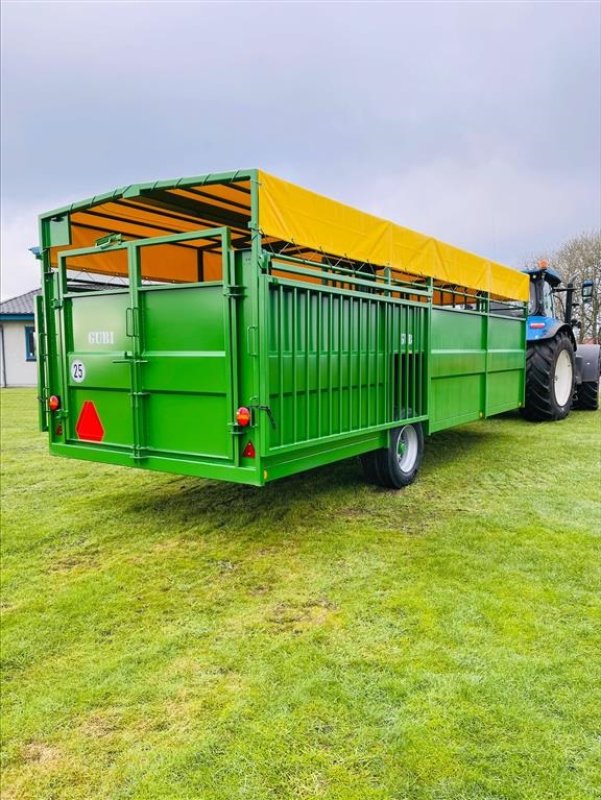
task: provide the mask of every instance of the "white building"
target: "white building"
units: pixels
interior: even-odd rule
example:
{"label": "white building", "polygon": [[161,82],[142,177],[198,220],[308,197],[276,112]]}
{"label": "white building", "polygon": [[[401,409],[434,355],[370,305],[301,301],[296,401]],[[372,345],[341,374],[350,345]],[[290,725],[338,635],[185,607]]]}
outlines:
{"label": "white building", "polygon": [[40,293],[38,289],[0,303],[0,386],[4,387],[19,386],[36,386],[37,380],[36,345],[34,314],[35,296]]}

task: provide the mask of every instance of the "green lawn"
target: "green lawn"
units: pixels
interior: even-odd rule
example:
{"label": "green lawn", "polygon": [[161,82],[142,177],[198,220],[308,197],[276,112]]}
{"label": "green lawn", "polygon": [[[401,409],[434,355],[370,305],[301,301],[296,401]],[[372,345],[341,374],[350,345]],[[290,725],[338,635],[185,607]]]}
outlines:
{"label": "green lawn", "polygon": [[512,415],[439,434],[428,441],[421,476],[415,485],[400,493],[365,486],[353,460],[256,489],[53,458],[37,425],[33,391],[5,390],[2,394],[3,453],[2,666],[3,798],[137,798],[203,800],[327,798],[331,800],[581,799],[601,796],[601,649],[599,457],[601,438],[600,414],[576,412],[561,424],[531,425]]}

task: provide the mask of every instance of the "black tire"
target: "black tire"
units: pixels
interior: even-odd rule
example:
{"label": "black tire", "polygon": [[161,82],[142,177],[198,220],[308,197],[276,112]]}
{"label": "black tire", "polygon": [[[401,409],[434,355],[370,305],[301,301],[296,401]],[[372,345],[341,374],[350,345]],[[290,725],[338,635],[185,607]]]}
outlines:
{"label": "black tire", "polygon": [[580,410],[597,410],[599,407],[599,381],[594,382],[582,382],[579,387],[578,385],[575,403],[574,407]]}
{"label": "black tire", "polygon": [[[390,443],[388,447],[367,454],[361,458],[367,479],[387,488],[400,489],[412,483],[417,475],[423,458],[424,442],[423,427],[419,424],[407,424],[393,430],[390,435]],[[404,452],[399,452],[402,445]]]}
{"label": "black tire", "polygon": [[[566,332],[562,331],[551,339],[528,343],[526,366],[526,391],[525,406],[522,413],[525,418],[534,421],[554,421],[562,419],[568,415],[572,405],[575,382],[575,363],[574,348],[571,340]],[[558,360],[565,351],[571,365],[572,377],[571,386],[566,399],[556,397],[556,371]]]}

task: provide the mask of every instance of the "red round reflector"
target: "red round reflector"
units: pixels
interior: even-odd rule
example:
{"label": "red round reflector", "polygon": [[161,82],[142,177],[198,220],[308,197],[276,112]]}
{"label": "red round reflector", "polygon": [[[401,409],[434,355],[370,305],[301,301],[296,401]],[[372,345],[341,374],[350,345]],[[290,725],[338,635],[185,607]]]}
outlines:
{"label": "red round reflector", "polygon": [[60,407],[60,398],[57,396],[53,395],[49,397],[48,402],[48,406],[50,410],[51,411],[55,411],[59,409]]}
{"label": "red round reflector", "polygon": [[249,409],[245,407],[240,407],[236,413],[236,420],[238,425],[243,426],[249,426],[251,419],[251,413]]}

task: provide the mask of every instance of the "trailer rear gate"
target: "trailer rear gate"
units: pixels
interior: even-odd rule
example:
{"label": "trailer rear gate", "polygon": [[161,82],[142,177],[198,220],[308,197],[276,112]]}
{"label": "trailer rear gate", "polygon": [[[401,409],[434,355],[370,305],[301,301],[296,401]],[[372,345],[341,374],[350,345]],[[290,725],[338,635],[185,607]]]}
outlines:
{"label": "trailer rear gate", "polygon": [[[40,362],[40,414],[55,454],[255,484],[387,445],[389,431],[405,421],[422,422],[428,433],[521,406],[524,389],[527,276],[315,195],[260,172],[250,171],[129,187],[41,216],[43,300],[38,311]],[[241,405],[251,410],[251,424],[239,425],[235,414]],[[46,405],[51,395],[60,398],[60,409],[49,413]]]}

